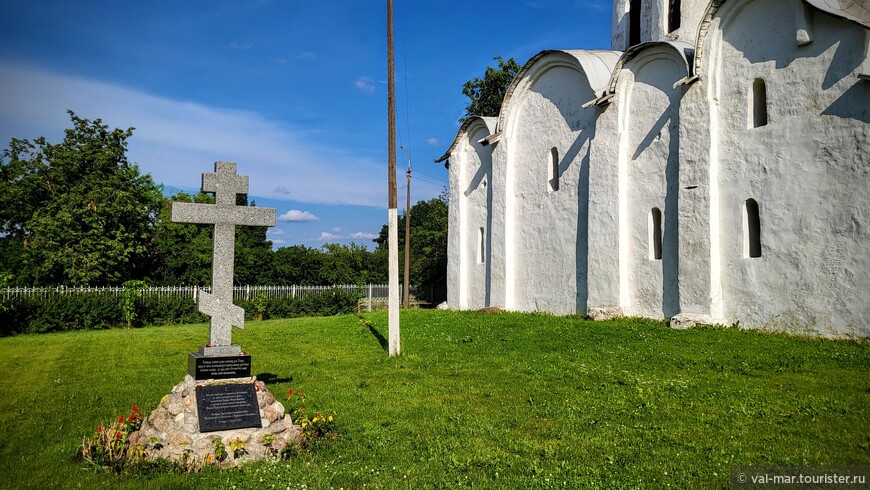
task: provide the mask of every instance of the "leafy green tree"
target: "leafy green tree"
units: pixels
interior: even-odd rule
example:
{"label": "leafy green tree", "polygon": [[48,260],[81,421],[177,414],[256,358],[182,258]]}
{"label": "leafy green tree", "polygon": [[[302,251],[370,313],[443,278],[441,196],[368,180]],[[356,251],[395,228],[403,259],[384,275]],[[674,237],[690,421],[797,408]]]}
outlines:
{"label": "leafy green tree", "polygon": [[320,273],[321,284],[365,284],[370,282],[370,276],[368,268],[369,264],[368,256],[370,252],[364,247],[355,243],[347,245],[337,244],[324,244],[322,250],[324,251]]}
{"label": "leafy green tree", "polygon": [[[420,291],[443,290],[446,285],[447,256],[448,207],[446,195],[441,196],[425,201],[419,201],[411,207],[410,239],[410,282]],[[404,235],[404,224],[405,216],[400,216],[398,220],[399,238],[399,262],[403,265]],[[374,240],[378,245],[378,249],[386,252],[388,245],[388,227],[384,224],[378,238]]]}
{"label": "leafy green tree", "polygon": [[498,67],[487,67],[483,79],[475,78],[466,82],[463,87],[462,91],[470,100],[460,121],[464,121],[472,116],[498,116],[505,96],[511,83],[521,68],[512,57],[506,61],[501,56],[497,56],[492,59],[497,61]]}
{"label": "leafy green tree", "polygon": [[190,285],[195,286],[205,286],[210,284],[212,255],[212,226],[171,222],[171,202],[192,202],[204,204],[214,204],[214,197],[202,192],[192,195],[180,192],[168,198],[163,198],[153,237],[152,267],[149,275],[151,284],[170,286]]}
{"label": "leafy green tree", "polygon": [[322,266],[322,252],[314,248],[309,248],[303,245],[294,245],[277,249],[273,256],[273,284],[280,285],[320,285],[320,270]]}
{"label": "leafy green tree", "polygon": [[138,167],[126,160],[127,141],[134,129],[111,129],[99,119],[92,121],[81,118],[69,111],[73,127],[66,130],[63,143],[51,144],[43,137],[34,140],[14,139],[0,157],[0,182],[4,191],[0,194],[0,230],[4,235],[2,270],[15,271],[17,284],[42,285],[117,285],[128,279],[141,277],[149,263],[146,259],[161,199],[161,189],[148,174],[140,174]]}
{"label": "leafy green tree", "polygon": [[[200,224],[176,223],[171,221],[171,202],[192,202],[204,204],[214,204],[214,198],[209,194],[200,192],[195,195],[180,192],[168,198],[163,199],[160,213],[155,227],[151,274],[151,283],[169,286],[189,285],[204,286],[211,284],[213,249],[213,226]],[[267,227],[250,227],[238,226],[235,233],[234,284],[272,284],[272,271],[273,255],[271,241],[266,239]],[[237,205],[247,205],[247,197],[240,195],[237,199]]]}
{"label": "leafy green tree", "polygon": [[[272,242],[266,238],[268,227],[238,226],[235,233],[235,259],[234,280],[235,284],[244,285],[261,285],[272,284],[272,269],[273,259]],[[247,196],[239,195],[237,201],[237,205],[247,205]],[[251,201],[250,206],[255,207],[256,203]]]}

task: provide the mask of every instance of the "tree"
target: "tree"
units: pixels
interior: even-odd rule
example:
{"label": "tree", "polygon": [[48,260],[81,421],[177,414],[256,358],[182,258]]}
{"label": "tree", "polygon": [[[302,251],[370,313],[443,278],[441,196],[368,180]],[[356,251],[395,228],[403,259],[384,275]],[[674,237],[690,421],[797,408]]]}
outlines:
{"label": "tree", "polygon": [[[201,191],[195,195],[180,192],[168,198],[164,198],[155,228],[150,283],[168,286],[188,285],[203,286],[211,284],[213,252],[213,226],[171,222],[171,202],[192,202],[206,204],[214,204],[214,197]],[[272,269],[273,260],[272,243],[266,239],[267,227],[254,227],[240,226],[235,228],[234,283],[238,285],[263,284],[273,284]],[[240,194],[237,198],[237,205],[247,206],[247,196]]]}
{"label": "tree", "polygon": [[497,62],[499,68],[487,67],[483,79],[477,78],[466,82],[463,86],[462,93],[468,97],[470,101],[460,121],[464,121],[472,116],[498,116],[505,96],[510,85],[521,68],[512,57],[506,61],[499,55],[493,58]]}
{"label": "tree", "polygon": [[148,265],[146,258],[161,199],[161,189],[148,174],[140,174],[138,167],[126,158],[127,140],[134,130],[109,129],[99,118],[93,121],[77,117],[72,111],[68,111],[73,124],[61,144],[51,144],[43,137],[34,140],[14,139],[0,157],[0,182],[4,191],[0,194],[0,230],[3,234],[2,270],[15,271],[15,284],[44,285],[63,284],[79,286],[88,285],[118,285],[128,279],[141,277]]}
{"label": "tree", "polygon": [[[238,285],[259,285],[272,284],[272,267],[273,259],[272,242],[266,238],[268,227],[250,226],[237,226],[235,233],[235,255],[234,282]],[[237,205],[243,206],[247,205],[247,195],[237,195]],[[252,201],[249,207],[255,207],[256,203]]]}
{"label": "tree", "polygon": [[[448,211],[446,194],[426,201],[419,201],[411,207],[410,242],[410,280],[417,290],[430,299],[441,300],[439,292],[445,290],[446,284],[447,255]],[[388,227],[384,224],[378,237],[374,240],[378,245],[378,250],[387,248]],[[404,249],[404,234],[399,234],[399,248]],[[399,229],[403,229],[405,216],[399,216]],[[403,260],[402,253],[399,260]]]}
{"label": "tree", "polygon": [[183,285],[204,286],[209,285],[211,281],[212,245],[212,227],[203,225],[171,222],[171,202],[192,202],[204,204],[214,204],[214,199],[210,195],[201,192],[194,195],[180,192],[168,198],[163,198],[158,219],[154,230],[152,264],[149,283],[166,286],[179,286]]}
{"label": "tree", "polygon": [[324,244],[322,248],[324,252],[320,272],[321,284],[365,284],[370,282],[368,250],[364,247],[353,242],[349,245],[335,244]]}
{"label": "tree", "polygon": [[272,283],[279,285],[320,285],[320,272],[323,254],[320,250],[302,245],[291,245],[293,246],[282,247],[275,251],[273,257],[273,270],[274,275]]}

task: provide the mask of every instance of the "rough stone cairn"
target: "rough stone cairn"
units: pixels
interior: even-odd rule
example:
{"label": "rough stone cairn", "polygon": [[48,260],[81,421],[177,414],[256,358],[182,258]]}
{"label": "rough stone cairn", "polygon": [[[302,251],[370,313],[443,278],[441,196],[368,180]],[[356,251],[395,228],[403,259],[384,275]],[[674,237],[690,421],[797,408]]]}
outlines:
{"label": "rough stone cairn", "polygon": [[[236,466],[242,462],[256,460],[276,453],[289,444],[299,443],[301,439],[301,427],[293,424],[284,407],[266,387],[264,382],[257,381],[255,377],[196,381],[188,374],[184,380],[172,388],[171,393],[162,398],[157,408],[144,419],[139,430],[130,434],[131,443],[142,443],[147,455],[152,458],[164,458],[186,463],[211,463],[223,467]],[[262,424],[262,428],[250,428],[200,433],[199,428],[195,387],[227,383],[255,383]],[[222,460],[215,456],[215,438],[219,438],[227,452]],[[234,454],[231,448],[234,441],[239,441],[244,449]]]}

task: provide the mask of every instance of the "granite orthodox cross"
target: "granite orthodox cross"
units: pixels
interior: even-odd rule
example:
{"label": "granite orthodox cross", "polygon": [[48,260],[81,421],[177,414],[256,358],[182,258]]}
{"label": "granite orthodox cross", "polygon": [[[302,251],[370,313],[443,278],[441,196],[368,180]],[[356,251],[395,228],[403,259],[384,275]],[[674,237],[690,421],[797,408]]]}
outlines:
{"label": "granite orthodox cross", "polygon": [[233,283],[235,226],[274,226],[276,222],[276,210],[272,208],[259,208],[236,205],[236,194],[248,194],[248,176],[236,175],[236,163],[224,162],[215,162],[215,173],[203,173],[201,191],[215,193],[215,204],[205,204],[182,202],[172,202],[171,220],[179,223],[214,224],[212,282],[211,294],[201,291],[198,295],[198,310],[210,317],[210,344],[199,347],[202,355],[211,356],[239,355],[242,348],[231,343],[231,327],[244,328],[244,310],[233,304]]}

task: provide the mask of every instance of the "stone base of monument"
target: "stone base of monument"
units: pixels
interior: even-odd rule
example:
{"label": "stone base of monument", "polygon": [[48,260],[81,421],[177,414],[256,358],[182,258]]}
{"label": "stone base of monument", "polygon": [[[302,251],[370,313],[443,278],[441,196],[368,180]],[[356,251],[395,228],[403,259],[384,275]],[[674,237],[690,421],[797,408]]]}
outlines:
{"label": "stone base of monument", "polygon": [[[282,403],[276,400],[263,383],[254,377],[214,380],[196,380],[188,374],[184,380],[172,388],[171,393],[163,397],[157,408],[145,417],[139,430],[130,435],[130,442],[142,444],[148,457],[170,459],[188,464],[211,463],[223,467],[228,467],[270,456],[285,447],[286,443],[297,443],[301,440],[302,428],[293,424]],[[215,457],[215,438],[219,438],[226,452],[223,458]],[[235,447],[244,446],[235,455],[231,447],[234,441],[241,441]]]}

